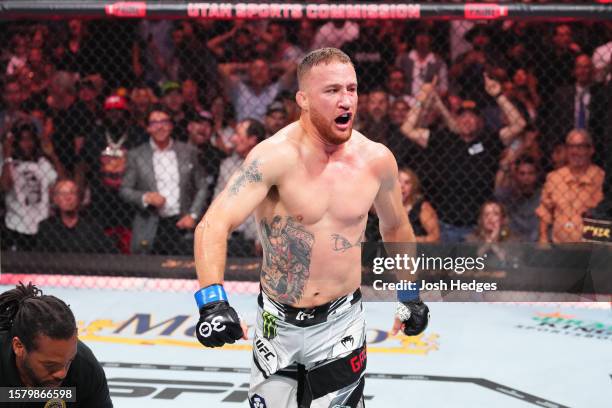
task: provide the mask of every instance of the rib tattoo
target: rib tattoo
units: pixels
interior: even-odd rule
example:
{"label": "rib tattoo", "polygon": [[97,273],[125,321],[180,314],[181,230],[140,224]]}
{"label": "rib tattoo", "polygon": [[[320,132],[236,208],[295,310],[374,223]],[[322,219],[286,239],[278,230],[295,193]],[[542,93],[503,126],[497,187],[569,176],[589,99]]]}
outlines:
{"label": "rib tattoo", "polygon": [[362,238],[365,238],[365,230],[364,233],[360,235],[355,243],[351,243],[347,238],[339,234],[334,233],[330,236],[333,241],[333,250],[339,252],[344,252],[349,249],[360,245],[362,241]]}
{"label": "rib tattoo", "polygon": [[303,296],[305,286],[309,276],[309,269],[314,241],[314,235],[306,230],[304,226],[299,223],[291,216],[283,217],[275,215],[270,223],[267,219],[261,220],[260,224],[262,243],[264,250],[264,256],[262,270],[262,285],[268,293],[282,303],[291,304],[298,303]]}

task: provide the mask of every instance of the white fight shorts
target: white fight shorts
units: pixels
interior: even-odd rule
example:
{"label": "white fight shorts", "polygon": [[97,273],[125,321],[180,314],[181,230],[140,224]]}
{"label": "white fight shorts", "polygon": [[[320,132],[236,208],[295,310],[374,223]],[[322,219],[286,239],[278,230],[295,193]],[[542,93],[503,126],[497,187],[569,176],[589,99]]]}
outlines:
{"label": "white fight shorts", "polygon": [[297,308],[281,304],[273,300],[262,291],[258,299],[258,310],[256,330],[253,342],[253,358],[249,394],[250,406],[254,408],[352,408],[363,407],[364,376],[366,363],[365,322],[360,289],[353,293],[312,309]]}

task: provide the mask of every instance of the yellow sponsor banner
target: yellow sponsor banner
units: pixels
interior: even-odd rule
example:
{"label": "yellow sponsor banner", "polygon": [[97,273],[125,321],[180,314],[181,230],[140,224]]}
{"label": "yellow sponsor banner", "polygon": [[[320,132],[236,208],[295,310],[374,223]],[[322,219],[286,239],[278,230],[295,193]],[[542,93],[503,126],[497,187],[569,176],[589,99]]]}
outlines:
{"label": "yellow sponsor banner", "polygon": [[[79,339],[85,342],[96,342],[144,346],[164,346],[194,348],[203,348],[201,344],[195,340],[180,339],[169,337],[146,337],[145,334],[155,328],[159,328],[160,323],[152,328],[148,325],[145,330],[141,329],[140,334],[136,328],[134,333],[121,333],[127,328],[127,324],[135,318],[131,318],[124,322],[118,323],[108,319],[101,319],[86,323],[79,320]],[[430,333],[409,337],[402,334],[392,335],[386,331],[371,329],[375,334],[374,339],[368,342],[368,353],[408,354],[419,355],[426,355],[431,352],[439,349],[439,334]],[[224,350],[243,351],[251,351],[253,346],[249,343],[239,343],[235,344],[228,344],[220,348]],[[170,319],[163,322],[169,324]]]}

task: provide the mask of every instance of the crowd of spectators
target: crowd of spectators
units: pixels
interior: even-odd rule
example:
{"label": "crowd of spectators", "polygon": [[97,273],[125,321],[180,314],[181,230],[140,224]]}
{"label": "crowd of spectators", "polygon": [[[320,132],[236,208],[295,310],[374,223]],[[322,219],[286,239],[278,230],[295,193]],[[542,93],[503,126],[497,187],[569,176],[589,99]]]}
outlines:
{"label": "crowd of spectators", "polygon": [[[355,128],[371,139],[387,145],[398,159],[404,204],[422,242],[502,241],[509,238],[523,242],[575,242],[581,239],[582,216],[592,212],[604,214],[611,207],[612,139],[612,22],[449,21],[267,21],[159,20],[125,21],[71,19],[67,21],[9,21],[0,23],[3,47],[0,51],[0,150],[3,250],[191,254],[194,226],[254,145],[300,117],[294,98],[296,65],[307,51],[325,46],[339,47],[352,58],[358,75],[360,104]],[[229,248],[232,257],[258,254],[256,224],[252,218],[234,232]]]}

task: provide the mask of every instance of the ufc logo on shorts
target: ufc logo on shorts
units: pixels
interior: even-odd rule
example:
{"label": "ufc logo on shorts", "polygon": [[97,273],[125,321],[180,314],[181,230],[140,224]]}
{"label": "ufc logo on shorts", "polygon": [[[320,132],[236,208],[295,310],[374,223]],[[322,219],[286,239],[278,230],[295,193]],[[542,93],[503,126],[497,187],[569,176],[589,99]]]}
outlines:
{"label": "ufc logo on shorts", "polygon": [[270,360],[270,357],[275,357],[275,354],[271,351],[266,346],[260,339],[256,339],[256,346],[259,353],[268,361]]}
{"label": "ufc logo on shorts", "polygon": [[212,331],[220,332],[226,329],[226,325],[220,325],[223,316],[218,316],[212,319],[211,323],[207,322],[200,323],[198,330],[200,335],[205,338],[209,337],[212,333]]}
{"label": "ufc logo on shorts", "polygon": [[306,319],[313,319],[314,317],[314,313],[309,313],[302,311],[300,311],[296,316],[296,320],[302,321]]}

